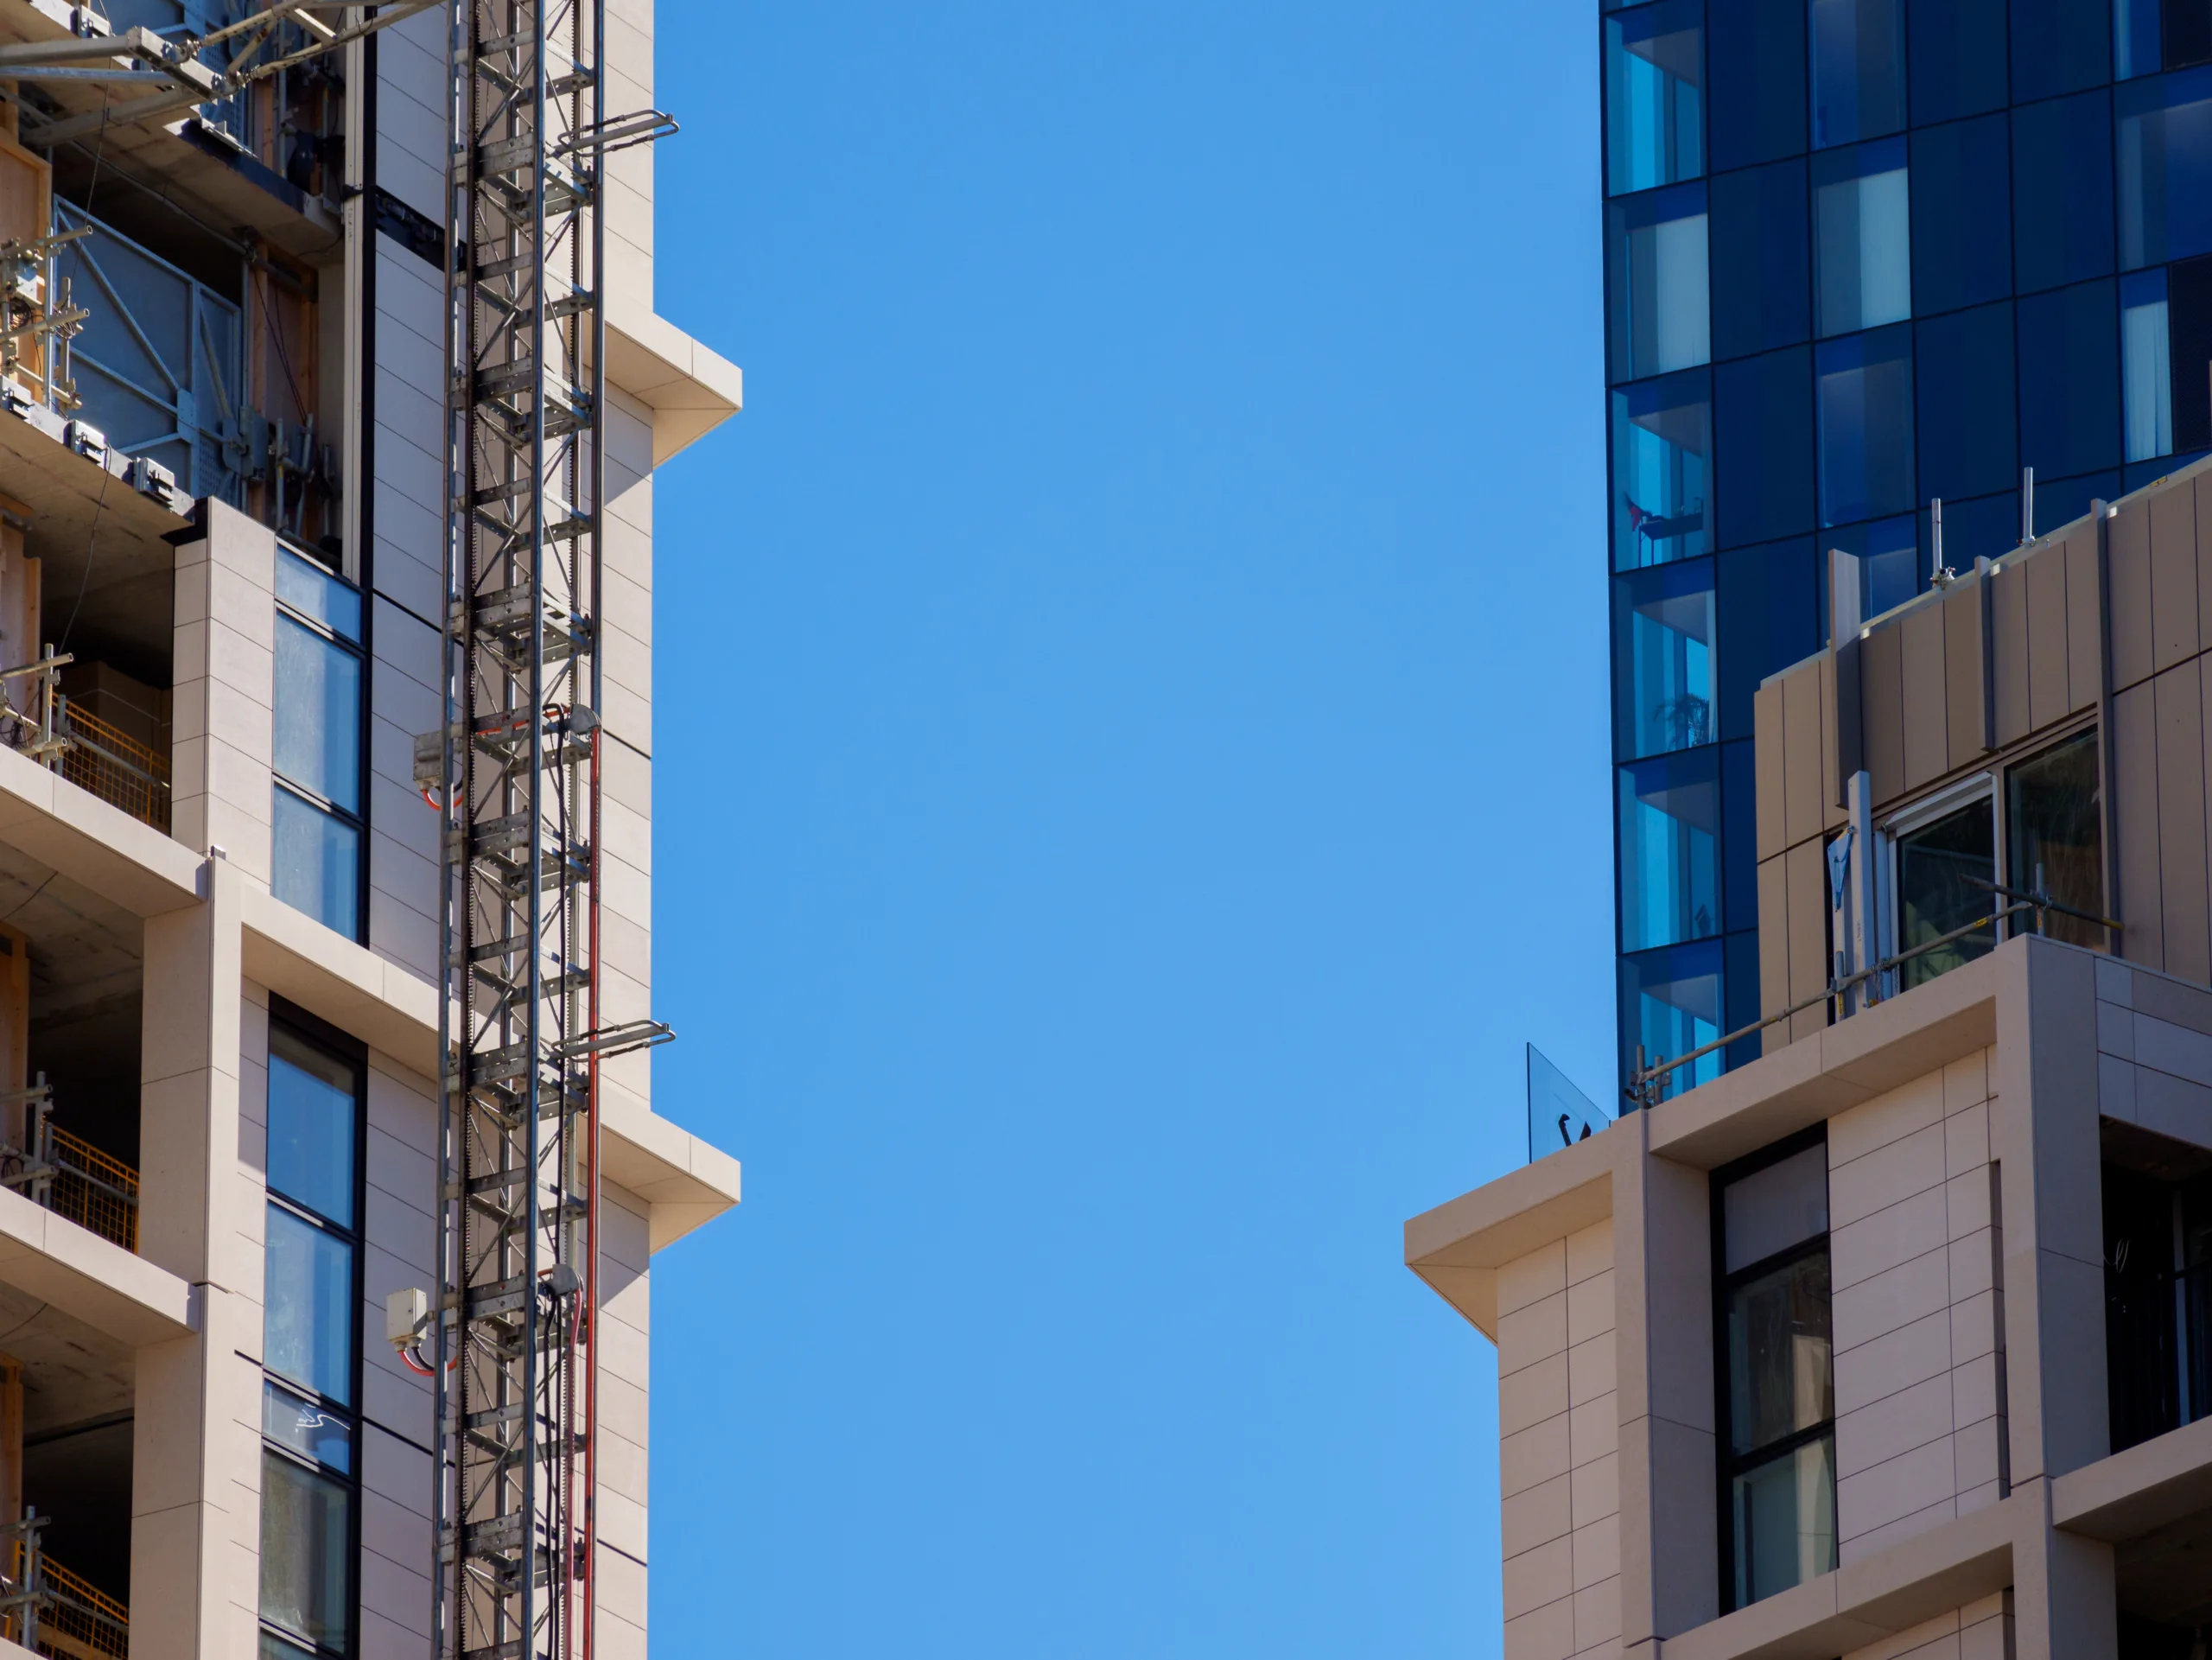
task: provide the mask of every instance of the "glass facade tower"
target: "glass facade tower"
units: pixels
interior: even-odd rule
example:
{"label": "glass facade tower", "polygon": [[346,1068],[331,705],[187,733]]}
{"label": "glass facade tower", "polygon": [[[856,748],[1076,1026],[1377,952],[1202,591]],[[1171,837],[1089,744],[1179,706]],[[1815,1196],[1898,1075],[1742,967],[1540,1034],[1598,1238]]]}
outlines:
{"label": "glass facade tower", "polygon": [[[1819,649],[1827,637],[1826,550],[1858,555],[1866,617],[1907,600],[1929,582],[1929,501],[1942,500],[1945,562],[1960,568],[2022,539],[2022,470],[2034,470],[2033,529],[2049,530],[2212,448],[2212,0],[1601,0],[1611,607],[1620,1055],[1679,1056],[1758,1016],[1751,696],[1762,678]],[[1719,1055],[1669,1080],[1675,1090],[1718,1074]]]}

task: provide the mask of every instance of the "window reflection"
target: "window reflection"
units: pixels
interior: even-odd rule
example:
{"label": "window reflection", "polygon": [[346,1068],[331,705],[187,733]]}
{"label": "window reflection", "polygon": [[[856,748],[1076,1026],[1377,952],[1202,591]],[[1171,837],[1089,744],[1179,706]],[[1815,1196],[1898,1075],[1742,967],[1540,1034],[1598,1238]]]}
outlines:
{"label": "window reflection", "polygon": [[1708,938],[1719,932],[1722,925],[1719,883],[1720,798],[1718,754],[1709,747],[1638,762],[1619,768],[1620,925],[1623,951],[1633,951]]}
{"label": "window reflection", "polygon": [[1905,143],[1899,138],[1813,160],[1815,308],[1816,332],[1824,336],[1852,332],[1902,320],[1911,314],[1910,211]]}
{"label": "window reflection", "polygon": [[[1651,951],[1622,960],[1624,1072],[1639,1044],[1650,1059],[1680,1058],[1717,1040],[1726,1034],[1722,944],[1717,940]],[[1720,1076],[1722,1056],[1717,1051],[1660,1079],[1665,1095],[1672,1096]]]}
{"label": "window reflection", "polygon": [[1711,561],[1700,560],[1693,564],[1663,566],[1615,580],[1616,741],[1624,758],[1637,758],[1708,743],[1715,739],[1715,605]]}
{"label": "window reflection", "polygon": [[1691,183],[1615,202],[1609,210],[1613,378],[1630,380],[1705,364],[1710,356],[1707,213],[1704,186]]}
{"label": "window reflection", "polygon": [[1614,564],[1617,569],[1630,569],[1702,555],[1709,549],[1711,415],[1707,377],[1700,372],[1617,390],[1611,396],[1612,415]]}
{"label": "window reflection", "polygon": [[1694,178],[1703,171],[1701,94],[1703,54],[1700,0],[1660,0],[1606,20],[1606,85],[1609,142],[1608,186],[1613,194],[1633,192]]}
{"label": "window reflection", "polygon": [[2162,67],[2160,51],[2160,0],[2113,0],[2113,78],[2123,80],[2158,73]]}
{"label": "window reflection", "polygon": [[2167,272],[2162,268],[2128,275],[2120,281],[2122,371],[2126,459],[2133,462],[2170,454],[2174,450]]}
{"label": "window reflection", "polygon": [[[2021,448],[2018,465],[2035,467],[2038,481],[2114,467],[2120,458],[2122,418],[2120,343],[2113,325],[2117,285],[2107,279],[2031,296],[2018,302],[2018,358]],[[1938,486],[1923,479],[1929,493],[1943,493]]]}
{"label": "window reflection", "polygon": [[1827,526],[1908,512],[1914,507],[1912,366],[1910,328],[1900,327],[1821,344],[1816,364],[1819,496],[1822,523]]}
{"label": "window reflection", "polygon": [[2212,251],[2212,67],[2126,83],[2115,91],[2121,264],[2129,270]]}
{"label": "window reflection", "polygon": [[[2093,730],[2054,747],[2012,768],[2007,776],[2008,885],[2024,893],[2040,889],[2058,902],[2092,914],[2105,913],[2098,739]],[[2077,918],[2050,913],[2047,931],[2052,938],[2096,951],[2107,948],[2106,930]],[[2013,932],[2033,932],[2036,919],[2031,913],[2013,919]]]}
{"label": "window reflection", "polygon": [[[1912,599],[1919,591],[1923,563],[1915,516],[1901,515],[1868,523],[1831,530],[1821,537],[1821,546],[1853,556],[1858,560],[1860,582],[1860,614],[1863,620],[1874,618]],[[1824,582],[1821,599],[1827,598]]]}
{"label": "window reflection", "polygon": [[[1896,838],[1898,950],[1905,952],[1995,913],[1995,897],[1987,885],[1996,880],[1992,804],[1985,798]],[[1986,953],[1994,944],[1993,929],[1982,929],[1907,960],[1901,967],[1902,986],[1911,989]]]}
{"label": "window reflection", "polygon": [[1905,125],[1903,19],[1900,0],[1809,0],[1813,138],[1815,149],[1898,131]]}
{"label": "window reflection", "polygon": [[2016,286],[2024,293],[2109,274],[2113,268],[2113,228],[2111,101],[2108,91],[2099,91],[2021,108],[2012,113]]}

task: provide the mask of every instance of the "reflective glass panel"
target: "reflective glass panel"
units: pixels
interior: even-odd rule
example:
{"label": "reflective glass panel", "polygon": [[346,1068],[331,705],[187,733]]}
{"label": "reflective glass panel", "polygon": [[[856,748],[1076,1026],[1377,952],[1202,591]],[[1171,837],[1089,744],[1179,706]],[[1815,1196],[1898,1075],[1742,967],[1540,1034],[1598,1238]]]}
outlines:
{"label": "reflective glass panel", "polygon": [[2113,58],[2115,80],[2126,80],[2158,73],[2162,67],[2160,53],[2160,0],[2113,0]]}
{"label": "reflective glass panel", "polygon": [[1822,1437],[1734,1478],[1732,1488],[1736,1605],[1744,1606],[1834,1570],[1837,1564],[1833,1437]]}
{"label": "reflective glass panel", "polygon": [[1614,579],[1616,741],[1621,758],[1632,759],[1711,742],[1715,739],[1715,610],[1712,563],[1701,561],[1657,567]]}
{"label": "reflective glass panel", "polygon": [[[2018,545],[2021,516],[2018,489],[1993,496],[1967,500],[1943,499],[1945,563],[1956,571],[1971,569],[1977,557],[1998,557]],[[1925,509],[1917,517],[1923,547],[1933,549],[1929,515]]]}
{"label": "reflective glass panel", "polygon": [[[1724,1192],[1725,1271],[1732,1274],[1827,1231],[1827,1151],[1823,1142],[1807,1148],[1728,1184]],[[1735,1451],[1747,1451],[1827,1416],[1825,1408],[1758,1433],[1738,1432]],[[1752,1421],[1738,1411],[1735,1421],[1740,1424]],[[1827,1316],[1822,1313],[1821,1332],[1825,1337]],[[1825,1305],[1825,1277],[1820,1291]]]}
{"label": "reflective glass panel", "polygon": [[2017,286],[2022,293],[2106,275],[2114,267],[2110,94],[2102,89],[2089,93],[2017,109],[2012,114],[2014,254]]}
{"label": "reflective glass panel", "polygon": [[[1993,824],[1991,803],[1985,798],[1896,838],[1897,938],[1900,952],[1921,946],[1995,913],[1995,898],[1986,884],[1995,881]],[[1988,952],[1993,943],[1993,930],[1985,928],[1907,960],[1899,969],[1904,989],[1918,986]]]}
{"label": "reflective glass panel", "polygon": [[1910,201],[1904,142],[1898,138],[1814,159],[1813,169],[1815,328],[1823,336],[1853,332],[1906,318],[1911,312]]}
{"label": "reflective glass panel", "polygon": [[1570,1146],[1607,1127],[1611,1118],[1531,1043],[1526,1046],[1530,1159],[1534,1160]]}
{"label": "reflective glass panel", "polygon": [[1718,754],[1707,747],[1637,763],[1619,768],[1619,839],[1622,950],[1631,951],[1703,938],[1720,932],[1719,852],[1720,809]]}
{"label": "reflective glass panel", "polygon": [[2164,67],[2177,69],[2212,60],[2212,7],[2203,0],[2165,0],[2160,8],[2160,50]]}
{"label": "reflective glass panel", "polygon": [[[2212,256],[2177,262],[2167,270],[2168,324],[2173,450],[2178,455],[2212,448]],[[2143,480],[2130,477],[2131,490]]]}
{"label": "reflective glass panel", "polygon": [[1709,550],[1711,486],[1711,410],[1707,377],[1701,372],[1618,390],[1611,394],[1612,527],[1615,569],[1629,569],[1701,555]]}
{"label": "reflective glass panel", "polygon": [[2114,91],[2121,268],[2131,270],[2212,251],[2212,66],[2124,83]]}
{"label": "reflective glass panel", "polygon": [[1716,439],[1726,469],[1718,526],[1722,546],[1761,542],[1808,531],[1814,522],[1811,353],[1800,347],[1717,366],[1714,373]]}
{"label": "reflective glass panel", "polygon": [[331,1410],[264,1379],[263,1428],[265,1439],[280,1443],[302,1456],[342,1473],[352,1468],[352,1430],[347,1421]]}
{"label": "reflective glass panel", "polygon": [[[1833,1415],[1828,1259],[1825,1250],[1817,1250],[1732,1289],[1727,1297],[1731,1451],[1746,1453],[1824,1421]],[[1825,1160],[1825,1148],[1812,1150]]]}
{"label": "reflective glass panel", "polygon": [[1916,386],[1919,495],[1953,499],[1999,491],[2018,478],[2012,306],[2001,302],[1923,321],[1916,326]]}
{"label": "reflective glass panel", "polygon": [[1709,166],[1716,172],[1802,154],[1807,147],[1805,11],[1789,0],[1709,0],[1707,13]]}
{"label": "reflective glass panel", "polygon": [[360,728],[362,664],[359,656],[280,612],[276,618],[275,667],[274,765],[282,777],[356,815],[360,808]]}
{"label": "reflective glass panel", "polygon": [[2008,100],[2005,0],[1912,0],[1908,8],[1911,118],[1917,127],[2004,108]]}
{"label": "reflective glass panel", "polygon": [[350,1403],[353,1347],[352,1248],[343,1240],[272,1202],[266,1214],[264,1363],[267,1369],[330,1400]]}
{"label": "reflective glass panel", "polygon": [[1916,131],[1910,140],[1912,311],[1923,316],[2005,297],[2012,289],[2009,122],[2002,114]]}
{"label": "reflective glass panel", "polygon": [[1704,74],[1700,0],[1661,0],[1609,16],[1605,24],[1609,191],[1618,195],[1694,178],[1703,171],[1700,86]]}
{"label": "reflective glass panel", "polygon": [[2110,80],[2112,29],[2108,0],[2011,0],[2012,99],[2015,104],[2024,104],[2098,85]]}
{"label": "reflective glass panel", "polygon": [[2174,447],[2172,417],[2167,273],[2163,267],[2123,277],[2120,287],[2126,459],[2132,462],[2171,454]]}
{"label": "reflective glass panel", "polygon": [[[2110,278],[2027,297],[2018,302],[2018,354],[2020,385],[2020,466],[2034,467],[2039,479],[2079,474],[2118,465],[2121,455],[2122,403],[2119,332],[2113,327],[2118,290]],[[1930,484],[1929,493],[1942,493]]]}
{"label": "reflective glass panel", "polygon": [[1837,525],[1912,511],[1916,506],[1913,465],[1913,375],[1910,328],[1901,327],[1821,343],[1816,362],[1820,507],[1823,525]]}
{"label": "reflective glass panel", "polygon": [[[1633,1062],[1637,1046],[1653,1060],[1688,1055],[1726,1034],[1722,943],[1710,939],[1699,944],[1650,951],[1621,959],[1624,1074]],[[1720,1076],[1721,1057],[1718,1051],[1665,1076],[1662,1094],[1670,1097]]]}
{"label": "reflective glass panel", "polygon": [[1701,183],[1656,191],[1611,204],[1609,257],[1614,379],[1625,381],[1703,365],[1710,357],[1709,306],[1706,197]]}
{"label": "reflective glass panel", "polygon": [[279,784],[273,788],[273,869],[271,890],[278,899],[320,921],[346,938],[359,938],[359,830]]}
{"label": "reflective glass panel", "polygon": [[1719,627],[1731,646],[1719,664],[1722,736],[1740,739],[1753,735],[1752,697],[1759,681],[1819,650],[1819,607],[1815,589],[1815,544],[1808,538],[1795,539],[1725,552],[1719,559]]}
{"label": "reflective glass panel", "polygon": [[1806,169],[1800,159],[1715,177],[1709,184],[1713,353],[1716,359],[1739,357],[1801,342],[1809,334],[1809,274]]}
{"label": "reflective glass panel", "polygon": [[1809,0],[1812,140],[1815,148],[1846,143],[1897,131],[1905,126],[1904,44],[1901,0]]}
{"label": "reflective glass panel", "polygon": [[355,1072],[350,1065],[334,1059],[274,1021],[270,1024],[268,1078],[267,1180],[271,1189],[346,1228],[355,1224],[355,1149],[358,1124]]}
{"label": "reflective glass panel", "polygon": [[361,639],[361,596],[359,590],[320,565],[281,545],[277,548],[276,596],[285,606],[357,645]]}
{"label": "reflective glass panel", "polygon": [[[1920,590],[1923,563],[1916,519],[1912,515],[1900,515],[1880,520],[1833,529],[1821,535],[1820,546],[1853,555],[1859,563],[1861,620],[1871,620],[1913,598]],[[1827,596],[1824,580],[1820,597],[1824,604]]]}
{"label": "reflective glass panel", "polygon": [[[2009,886],[2029,893],[2040,888],[2056,902],[2098,916],[2105,911],[2097,735],[2092,731],[2060,744],[2011,768],[2006,777]],[[2107,931],[2086,920],[2050,913],[2048,932],[2054,938],[2094,951],[2107,948]],[[2012,919],[2014,932],[2033,931],[2036,919],[2031,913]]]}
{"label": "reflective glass panel", "polygon": [[303,1468],[276,1453],[264,1451],[262,1501],[260,1612],[265,1620],[320,1646],[344,1651],[351,1639],[347,1560],[351,1547],[350,1493],[345,1485]]}

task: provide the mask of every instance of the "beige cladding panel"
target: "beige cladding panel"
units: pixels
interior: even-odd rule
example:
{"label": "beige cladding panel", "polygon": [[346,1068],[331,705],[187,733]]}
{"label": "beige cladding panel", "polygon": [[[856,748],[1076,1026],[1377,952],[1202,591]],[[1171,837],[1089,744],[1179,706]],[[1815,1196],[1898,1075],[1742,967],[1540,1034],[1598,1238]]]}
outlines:
{"label": "beige cladding panel", "polygon": [[1902,633],[1893,626],[1873,630],[1861,639],[1859,650],[1865,763],[1876,801],[1888,801],[1901,794],[1904,785]]}
{"label": "beige cladding panel", "polygon": [[1986,589],[1979,581],[1955,585],[1940,602],[1943,620],[1945,747],[1948,767],[1955,768],[1968,765],[1986,751],[1984,741],[1985,700],[1982,610]]}
{"label": "beige cladding panel", "polygon": [[1999,1592],[1843,1656],[1841,1660],[2011,1660],[2013,1653],[2013,1619],[2010,1593]]}
{"label": "beige cladding panel", "polygon": [[1990,573],[1994,736],[2000,747],[2018,741],[2030,731],[2028,593],[2024,582],[2016,567]]}
{"label": "beige cladding panel", "polygon": [[1854,710],[1842,707],[1843,684],[1839,673],[1839,659],[1834,652],[1825,652],[1815,661],[1824,713],[1821,729],[1821,780],[1823,830],[1840,830],[1846,820],[1846,798],[1842,789],[1841,754],[1845,730],[1853,735],[1849,741],[1857,745],[1862,724]]}
{"label": "beige cladding panel", "polygon": [[2133,685],[2152,674],[2155,658],[2152,579],[2148,512],[2139,500],[2125,506],[2107,523],[2109,600],[2114,688]]}
{"label": "beige cladding panel", "polygon": [[2094,526],[2086,526],[2067,538],[2058,551],[2043,557],[2063,558],[2065,567],[2069,711],[2094,708],[2101,695],[2103,646],[2101,581],[2098,569],[2097,534]]}
{"label": "beige cladding panel", "polygon": [[2185,487],[2158,491],[2147,499],[2152,573],[2153,671],[2164,671],[2195,655],[2202,648],[2198,630],[2199,603],[2195,489]]}
{"label": "beige cladding panel", "polygon": [[[1793,848],[1784,856],[1788,921],[1789,1004],[1794,1007],[1820,995],[1828,984],[1830,964],[1827,922],[1827,914],[1826,858],[1823,844],[1816,840]],[[1825,1009],[1816,1005],[1793,1016],[1789,1027],[1793,1038],[1805,1036],[1827,1024]]]}
{"label": "beige cladding panel", "polygon": [[1894,631],[1901,637],[1904,787],[1915,790],[1934,781],[1948,770],[1949,716],[1947,705],[1946,631],[1941,602],[1918,606],[1900,620]]}
{"label": "beige cladding panel", "polygon": [[2113,700],[2111,744],[2115,799],[2113,814],[2124,952],[2128,960],[2156,969],[2164,968],[2158,846],[2157,741],[2152,688],[2139,684],[2118,693]]}
{"label": "beige cladding panel", "polygon": [[1770,680],[1759,685],[1753,698],[1756,857],[1763,862],[1780,853],[1785,845],[1784,763],[1787,752],[1783,740],[1783,680]]}
{"label": "beige cladding panel", "polygon": [[2191,486],[2195,499],[2195,525],[2196,553],[2199,638],[2203,641],[2212,641],[2212,472],[2198,475]]}
{"label": "beige cladding panel", "polygon": [[2017,569],[2026,591],[2029,642],[2028,664],[2029,710],[2031,729],[2039,729],[2063,718],[2069,709],[2068,620],[2066,572],[2063,559],[2041,554],[2021,561]]}
{"label": "beige cladding panel", "polygon": [[1783,754],[1783,834],[1785,844],[1793,844],[1819,832],[1822,814],[1822,782],[1816,762],[1821,748],[1820,735],[1827,720],[1817,674],[1802,671],[1785,676],[1781,683]]}
{"label": "beige cladding panel", "polygon": [[[2208,936],[2204,790],[2204,743],[2202,696],[2198,660],[2193,658],[2155,677],[2152,683],[2157,770],[2156,823],[2159,849],[2159,899],[2164,970],[2197,983],[2212,979],[2212,936]],[[2124,800],[2123,806],[2136,816],[2151,811],[2149,805]]]}
{"label": "beige cladding panel", "polygon": [[[1777,1014],[1789,1005],[1789,919],[1787,902],[1787,861],[1779,855],[1764,860],[1758,866],[1758,894],[1761,921],[1758,934],[1761,1018]],[[1763,1053],[1775,1053],[1791,1040],[1785,1025],[1769,1027],[1763,1037]]]}

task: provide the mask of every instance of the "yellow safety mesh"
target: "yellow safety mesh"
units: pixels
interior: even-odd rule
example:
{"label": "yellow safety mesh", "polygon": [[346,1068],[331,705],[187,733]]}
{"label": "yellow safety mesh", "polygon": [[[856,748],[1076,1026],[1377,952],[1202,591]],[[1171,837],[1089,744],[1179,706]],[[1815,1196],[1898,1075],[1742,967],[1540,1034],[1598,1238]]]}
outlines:
{"label": "yellow safety mesh", "polygon": [[[56,1213],[134,1252],[137,1247],[137,1203],[139,1178],[137,1171],[87,1142],[60,1129],[49,1126],[53,1159],[64,1167],[52,1178],[49,1207]],[[88,1175],[107,1185],[105,1188],[85,1178]],[[121,1190],[122,1198],[107,1188]]]}
{"label": "yellow safety mesh", "polygon": [[85,741],[71,744],[61,754],[60,770],[63,777],[166,834],[171,819],[168,759],[72,704],[66,717],[70,735]]}
{"label": "yellow safety mesh", "polygon": [[43,1579],[49,1594],[39,1612],[38,1652],[63,1660],[127,1660],[129,1629],[127,1606],[100,1592],[48,1555],[42,1561]]}

